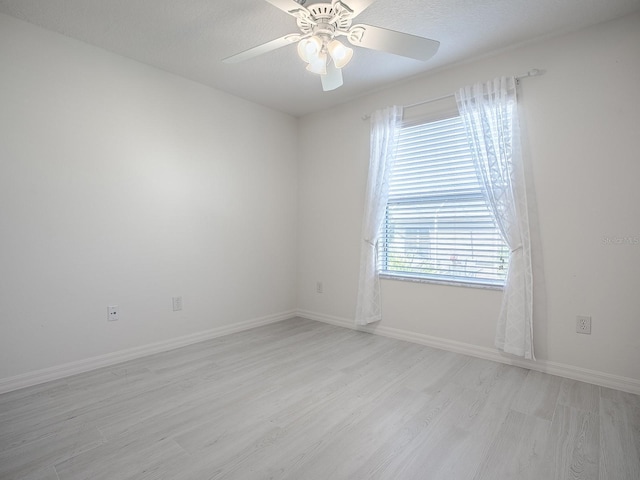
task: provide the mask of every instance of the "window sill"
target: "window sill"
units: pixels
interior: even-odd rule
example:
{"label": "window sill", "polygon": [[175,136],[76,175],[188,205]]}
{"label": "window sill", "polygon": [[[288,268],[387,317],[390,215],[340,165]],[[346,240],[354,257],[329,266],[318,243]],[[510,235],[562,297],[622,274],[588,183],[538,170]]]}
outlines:
{"label": "window sill", "polygon": [[409,282],[414,283],[421,283],[451,286],[471,288],[502,291],[504,287],[500,285],[487,284],[468,282],[449,280],[439,280],[421,277],[414,277],[399,275],[394,275],[386,273],[383,273],[379,275],[381,279]]}

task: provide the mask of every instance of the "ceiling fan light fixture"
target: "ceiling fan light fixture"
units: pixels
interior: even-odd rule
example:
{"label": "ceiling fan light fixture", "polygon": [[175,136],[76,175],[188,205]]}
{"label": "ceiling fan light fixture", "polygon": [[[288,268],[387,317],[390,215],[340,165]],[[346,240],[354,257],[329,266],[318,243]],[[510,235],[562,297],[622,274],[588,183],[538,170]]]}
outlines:
{"label": "ceiling fan light fixture", "polygon": [[347,65],[350,61],[353,55],[353,49],[345,46],[338,40],[335,39],[330,42],[328,46],[328,50],[330,55],[333,60],[334,64],[337,68],[342,68]]}
{"label": "ceiling fan light fixture", "polygon": [[320,54],[322,47],[322,40],[316,36],[313,36],[308,38],[300,40],[297,47],[298,54],[302,60],[310,64],[314,57],[318,56]]}
{"label": "ceiling fan light fixture", "polygon": [[307,70],[313,73],[321,75],[327,75],[327,54],[324,52],[320,52],[319,54],[314,56],[310,58],[309,64],[307,66]]}
{"label": "ceiling fan light fixture", "polygon": [[440,42],[423,37],[366,24],[353,24],[353,19],[376,0],[265,0],[289,15],[295,17],[299,32],[283,36],[223,59],[224,63],[237,63],[297,42],[297,54],[306,64],[307,70],[320,76],[322,85],[324,91],[334,90],[343,84],[342,70],[351,60],[354,54],[353,50],[336,39],[344,35],[349,45],[401,56],[416,60],[427,61],[437,52]]}

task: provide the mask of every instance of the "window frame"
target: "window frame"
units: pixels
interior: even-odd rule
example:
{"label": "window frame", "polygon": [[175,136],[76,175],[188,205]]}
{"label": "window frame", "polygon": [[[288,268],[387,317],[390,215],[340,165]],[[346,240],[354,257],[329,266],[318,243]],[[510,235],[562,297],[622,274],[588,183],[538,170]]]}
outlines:
{"label": "window frame", "polygon": [[[387,280],[395,280],[416,283],[423,283],[483,289],[494,290],[503,290],[506,282],[506,274],[508,270],[509,250],[501,235],[502,246],[505,250],[504,275],[500,282],[484,278],[474,280],[469,277],[457,277],[453,276],[449,278],[441,274],[420,274],[415,272],[387,271],[388,248],[386,240],[389,218],[389,205],[401,203],[393,201],[390,194],[386,207],[377,250],[379,273],[380,278]],[[448,109],[437,114],[425,115],[409,120],[405,120],[400,129],[433,123],[461,117],[457,109]],[[481,191],[473,196],[476,201],[480,200],[489,209],[484,196]],[[444,194],[440,198],[456,199],[456,195]],[[430,203],[425,200],[417,203],[424,205]],[[390,182],[392,181],[394,169],[392,167]],[[499,230],[492,219],[496,230],[499,235]],[[459,194],[458,199],[464,196]],[[466,195],[468,200],[471,196]],[[431,202],[435,203],[432,197]]]}

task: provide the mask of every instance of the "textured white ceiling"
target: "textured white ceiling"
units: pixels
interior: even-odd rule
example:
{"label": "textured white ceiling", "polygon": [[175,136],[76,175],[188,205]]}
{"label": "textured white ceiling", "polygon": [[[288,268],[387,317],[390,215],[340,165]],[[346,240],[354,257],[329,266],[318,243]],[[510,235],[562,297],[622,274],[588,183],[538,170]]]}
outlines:
{"label": "textured white ceiling", "polygon": [[442,46],[434,58],[425,63],[384,53],[357,48],[352,61],[344,70],[344,85],[333,92],[323,92],[318,77],[306,71],[293,45],[238,64],[222,64],[221,59],[285,34],[297,32],[295,19],[263,0],[0,0],[0,13],[4,13],[264,105],[298,116],[339,104],[398,80],[495,50],[619,17],[640,9],[640,0],[377,0],[356,19],[356,23],[366,23],[439,40]]}

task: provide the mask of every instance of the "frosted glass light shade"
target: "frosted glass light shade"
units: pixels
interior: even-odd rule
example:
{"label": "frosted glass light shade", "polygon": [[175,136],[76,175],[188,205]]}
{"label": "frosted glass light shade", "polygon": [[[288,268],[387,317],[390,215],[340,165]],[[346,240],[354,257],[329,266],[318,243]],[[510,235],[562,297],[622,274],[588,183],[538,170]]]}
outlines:
{"label": "frosted glass light shade", "polygon": [[322,41],[317,36],[313,36],[308,38],[300,40],[298,43],[297,50],[299,55],[302,60],[308,63],[319,54],[322,48]]}
{"label": "frosted glass light shade", "polygon": [[326,67],[327,61],[327,54],[323,52],[318,53],[320,54],[314,56],[310,58],[309,65],[307,65],[307,70],[314,73],[321,75],[326,75],[327,71]]}
{"label": "frosted glass light shade", "polygon": [[334,64],[337,68],[341,68],[347,65],[351,59],[353,55],[353,49],[346,47],[340,42],[334,39],[334,40],[330,42],[328,46],[328,50],[330,55],[333,60]]}

